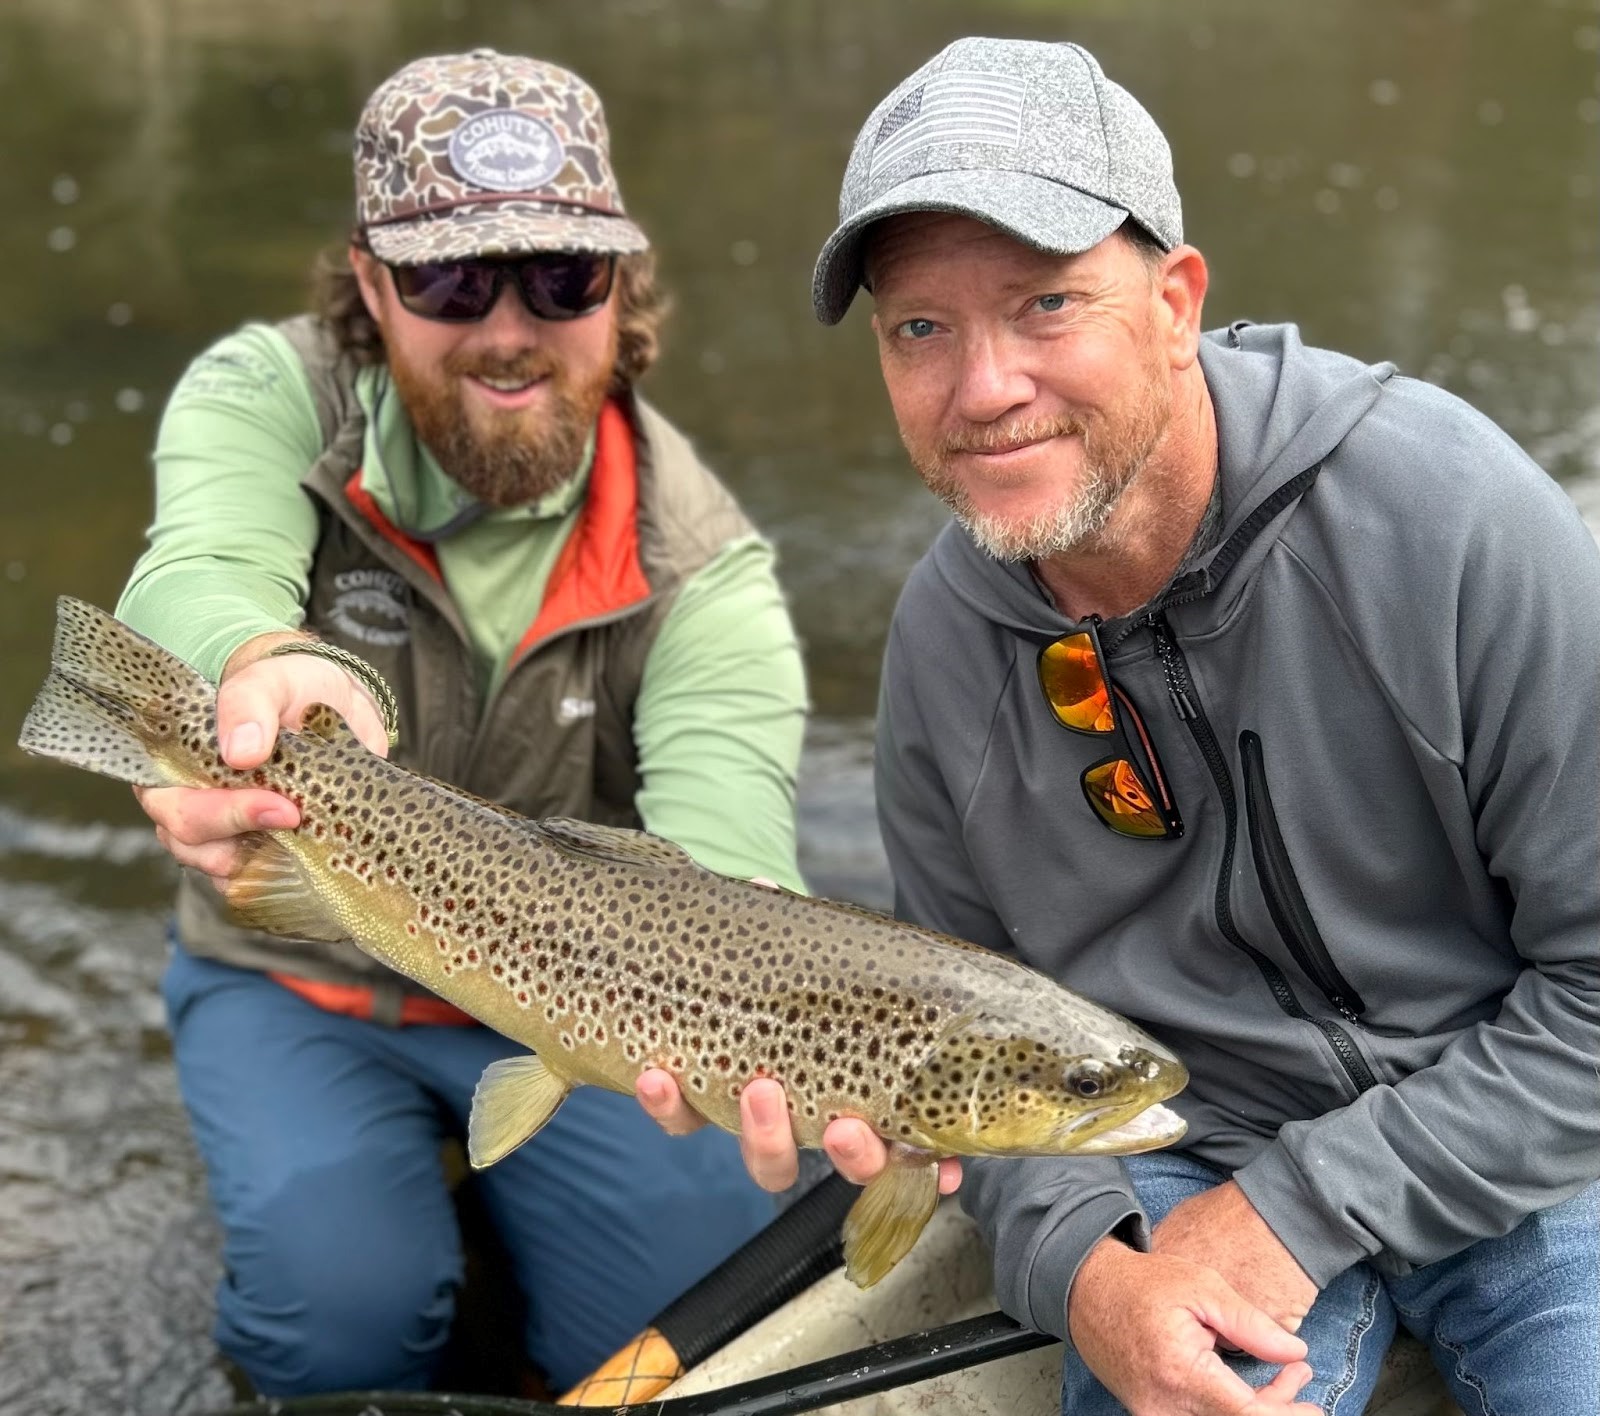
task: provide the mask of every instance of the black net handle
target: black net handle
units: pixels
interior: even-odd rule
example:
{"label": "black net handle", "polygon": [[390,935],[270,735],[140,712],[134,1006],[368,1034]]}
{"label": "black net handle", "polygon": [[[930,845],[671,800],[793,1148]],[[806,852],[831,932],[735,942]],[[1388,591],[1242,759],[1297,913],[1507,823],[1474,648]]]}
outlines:
{"label": "black net handle", "polygon": [[845,1215],[861,1191],[832,1171],[731,1256],[662,1311],[651,1325],[670,1342],[686,1370],[690,1369],[842,1264],[840,1229]]}

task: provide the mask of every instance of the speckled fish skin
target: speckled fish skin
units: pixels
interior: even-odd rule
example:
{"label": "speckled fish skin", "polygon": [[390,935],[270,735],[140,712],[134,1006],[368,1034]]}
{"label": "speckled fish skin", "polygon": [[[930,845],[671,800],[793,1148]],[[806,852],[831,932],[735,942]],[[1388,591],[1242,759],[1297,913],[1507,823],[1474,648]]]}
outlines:
{"label": "speckled fish skin", "polygon": [[[53,667],[21,734],[25,750],[144,785],[258,785],[282,792],[301,809],[300,828],[261,834],[226,894],[248,920],[281,933],[352,939],[367,952],[538,1054],[490,1068],[474,1105],[473,1163],[486,1165],[529,1138],[574,1083],[630,1092],[643,1068],[663,1066],[706,1119],[736,1132],[740,1088],[753,1076],[772,1076],[786,1088],[798,1142],[816,1147],[830,1119],[858,1115],[891,1143],[893,1166],[864,1196],[892,1215],[856,1214],[856,1279],[871,1283],[909,1247],[937,1196],[935,1155],[1122,1154],[1171,1143],[1184,1124],[1160,1103],[1187,1082],[1181,1062],[1132,1024],[1003,956],[857,908],[716,875],[661,838],[564,819],[533,822],[370,754],[330,708],[313,709],[299,733],[282,733],[270,761],[251,773],[226,768],[216,750],[214,689],[184,664],[92,606],[62,599]],[[899,1219],[902,1232],[885,1248],[873,1246],[879,1225]]]}

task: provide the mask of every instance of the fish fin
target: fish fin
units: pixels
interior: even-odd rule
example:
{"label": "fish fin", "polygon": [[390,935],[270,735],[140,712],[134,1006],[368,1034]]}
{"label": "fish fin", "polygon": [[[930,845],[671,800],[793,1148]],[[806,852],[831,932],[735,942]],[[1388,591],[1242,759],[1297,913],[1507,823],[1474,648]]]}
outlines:
{"label": "fish fin", "polygon": [[412,772],[415,776],[431,784],[454,797],[520,823],[531,826],[535,824],[525,814],[503,804],[470,792],[453,783],[418,772]]}
{"label": "fish fin", "polygon": [[846,1276],[860,1288],[869,1288],[886,1275],[911,1249],[933,1213],[939,1199],[937,1157],[902,1146],[891,1146],[888,1164],[867,1186],[846,1216],[843,1227]]}
{"label": "fish fin", "polygon": [[209,701],[213,688],[184,662],[91,604],[60,596],[50,670],[24,722],[18,743],[25,751],[141,786],[175,785],[183,781],[162,764],[151,750],[172,732],[173,712],[185,698]]}
{"label": "fish fin", "polygon": [[153,787],[173,784],[151,754],[140,731],[134,710],[53,672],[46,677],[28,713],[19,738],[19,746],[31,754],[52,759],[139,786]]}
{"label": "fish fin", "polygon": [[340,714],[328,704],[317,702],[308,705],[302,715],[299,733],[311,735],[332,743],[344,742],[359,745],[359,739]]}
{"label": "fish fin", "polygon": [[552,838],[563,848],[620,864],[673,870],[695,865],[693,859],[680,847],[664,838],[640,831],[600,825],[571,818],[557,817],[543,819],[535,823],[539,831]]}
{"label": "fish fin", "polygon": [[308,882],[297,859],[281,842],[266,833],[251,833],[241,838],[241,849],[245,854],[239,869],[228,880],[222,891],[229,905],[248,924],[279,936],[336,942],[350,939],[350,932]]}
{"label": "fish fin", "polygon": [[52,653],[52,669],[88,687],[129,701],[185,692],[214,693],[214,686],[183,660],[96,606],[66,595],[57,598],[57,618]]}
{"label": "fish fin", "polygon": [[468,1156],[473,1169],[482,1169],[497,1162],[528,1140],[550,1119],[570,1089],[570,1084],[554,1075],[535,1053],[496,1061],[485,1069],[473,1094],[468,1131]]}

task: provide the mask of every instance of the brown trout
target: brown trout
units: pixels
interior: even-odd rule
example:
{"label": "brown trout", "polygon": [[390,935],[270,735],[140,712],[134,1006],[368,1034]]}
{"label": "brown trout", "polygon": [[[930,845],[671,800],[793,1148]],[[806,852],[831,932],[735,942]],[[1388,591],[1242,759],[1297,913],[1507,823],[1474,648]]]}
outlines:
{"label": "brown trout", "polygon": [[567,819],[530,820],[371,754],[327,706],[311,708],[298,732],[282,732],[270,761],[250,773],[225,767],[216,749],[215,688],[182,661],[89,604],[62,597],[50,670],[20,734],[24,750],[142,786],[258,785],[281,792],[301,809],[301,826],[246,837],[247,856],[224,894],[247,923],[288,937],[347,940],[533,1052],[489,1066],[474,1092],[468,1153],[475,1168],[494,1163],[534,1135],[575,1085],[592,1084],[629,1094],[644,1068],[665,1068],[705,1119],[736,1132],[741,1086],[763,1075],[784,1085],[798,1142],[817,1147],[829,1120],[859,1116],[889,1143],[891,1162],[866,1188],[844,1223],[847,1272],[862,1287],[876,1282],[908,1251],[935,1208],[938,1156],[1127,1154],[1176,1141],[1185,1124],[1161,1103],[1184,1087],[1188,1074],[1172,1053],[1130,1023],[1005,956],[873,912],[717,875],[661,837]]}

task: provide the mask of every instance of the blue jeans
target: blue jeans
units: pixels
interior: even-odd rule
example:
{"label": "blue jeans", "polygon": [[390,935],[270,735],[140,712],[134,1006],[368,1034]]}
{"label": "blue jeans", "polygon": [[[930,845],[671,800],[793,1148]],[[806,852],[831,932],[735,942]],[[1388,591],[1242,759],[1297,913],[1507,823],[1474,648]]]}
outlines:
{"label": "blue jeans", "polygon": [[[1359,1416],[1371,1395],[1398,1324],[1427,1344],[1456,1401],[1468,1416],[1595,1416],[1600,1410],[1600,1184],[1558,1206],[1536,1213],[1503,1238],[1481,1240],[1463,1252],[1397,1279],[1385,1277],[1364,1262],[1346,1270],[1322,1291],[1297,1334],[1308,1344],[1313,1376],[1297,1398],[1338,1416]],[[1221,1183],[1225,1176],[1181,1153],[1157,1152],[1126,1159],[1134,1189],[1153,1226],[1181,1201]],[[1064,1362],[1062,1416],[1111,1416],[1124,1410],[1070,1350]],[[1251,1386],[1263,1387],[1279,1369],[1253,1358],[1229,1358],[1229,1365]]]}
{"label": "blue jeans", "polygon": [[[464,1264],[454,1208],[441,1171],[441,1140],[462,1131],[476,1082],[488,1063],[526,1050],[484,1027],[383,1026],[324,1012],[260,974],[195,958],[178,948],[163,980],[179,1080],[224,1233],[225,1275],[219,1287],[215,1340],[264,1395],[287,1395],[353,1388],[426,1386],[448,1335]],[[475,1178],[527,1301],[526,1350],[559,1389],[579,1380],[646,1325],[657,1311],[757,1232],[774,1215],[773,1201],[747,1178],[734,1138],[711,1127],[689,1138],[668,1138],[629,1097],[580,1086],[534,1139]]]}

